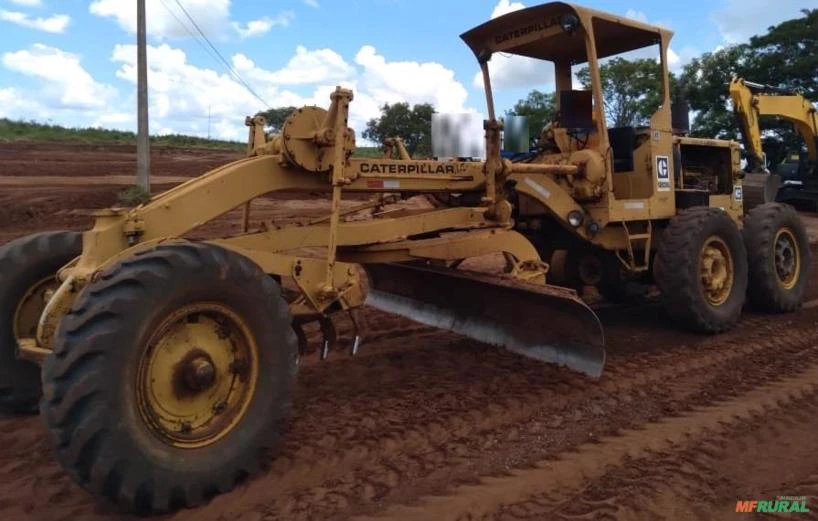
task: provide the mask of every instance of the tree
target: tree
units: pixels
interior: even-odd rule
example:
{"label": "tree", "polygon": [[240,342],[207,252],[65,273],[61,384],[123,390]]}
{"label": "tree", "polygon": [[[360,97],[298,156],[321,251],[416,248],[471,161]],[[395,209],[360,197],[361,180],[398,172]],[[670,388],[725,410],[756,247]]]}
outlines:
{"label": "tree", "polygon": [[295,107],[290,106],[284,107],[272,108],[259,113],[265,117],[267,121],[267,131],[280,132],[287,118],[292,113],[298,109]]}
{"label": "tree", "polygon": [[554,120],[556,113],[556,95],[554,92],[548,93],[544,93],[536,89],[531,91],[525,99],[521,99],[514,105],[512,109],[505,112],[505,116],[523,116],[528,118],[529,132],[530,139],[534,140],[538,138],[543,128],[550,122]]}
{"label": "tree", "polygon": [[[702,55],[685,66],[681,76],[691,108],[696,114],[691,128],[694,136],[739,139],[738,127],[729,102],[728,84],[735,75],[756,82],[786,89],[799,90],[809,99],[818,100],[818,9],[801,11],[804,16],[770,27],[766,33],[752,37],[748,43],[737,45]],[[791,152],[800,150],[804,143],[790,124],[776,118],[766,117],[759,122],[764,135],[763,142],[769,162],[773,165],[781,161]]]}
{"label": "tree", "polygon": [[748,45],[753,50],[752,67],[756,75],[752,80],[788,89],[798,90],[809,99],[818,101],[818,9],[802,9],[802,17],[785,21],[776,26],[769,27],[766,34],[753,36]]}
{"label": "tree", "polygon": [[[785,21],[778,25],[769,27],[766,34],[753,36],[748,44],[752,52],[749,63],[752,73],[748,73],[747,77],[757,82],[800,92],[808,99],[818,102],[818,9],[802,9],[802,17]],[[778,118],[765,118],[760,121],[761,128],[765,133],[764,146],[769,162],[774,165],[783,161],[790,155],[805,150],[805,143],[792,124]]]}
{"label": "tree", "polygon": [[[618,56],[599,67],[602,84],[604,108],[608,125],[612,127],[631,126],[645,126],[649,124],[649,119],[662,103],[662,81],[660,65],[653,59],[627,60]],[[586,65],[575,74],[586,90],[591,88],[590,71]]]}
{"label": "tree", "polygon": [[408,103],[398,103],[392,104],[386,103],[381,108],[381,116],[368,121],[362,137],[382,144],[384,139],[390,137],[402,137],[410,155],[430,156],[432,151],[431,136],[431,130],[432,116],[435,111],[432,105],[427,103],[417,104],[411,107]]}
{"label": "tree", "polygon": [[695,58],[683,68],[679,80],[685,87],[685,93],[691,109],[695,114],[691,127],[691,135],[699,137],[733,139],[739,139],[738,129],[729,101],[728,84],[734,76],[753,78],[747,64],[751,51],[746,44],[727,47]]}

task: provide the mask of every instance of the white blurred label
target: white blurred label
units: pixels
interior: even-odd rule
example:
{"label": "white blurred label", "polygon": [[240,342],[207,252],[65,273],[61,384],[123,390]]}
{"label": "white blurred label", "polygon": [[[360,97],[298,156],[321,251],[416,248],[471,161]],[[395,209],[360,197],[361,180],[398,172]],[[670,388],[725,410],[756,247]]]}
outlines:
{"label": "white blurred label", "polygon": [[431,131],[433,155],[439,159],[460,158],[467,158],[486,159],[484,138],[485,134],[483,127],[483,116],[479,114],[465,113],[433,113],[432,118],[432,127]]}
{"label": "white blurred label", "polygon": [[524,116],[506,116],[503,121],[504,125],[502,147],[503,151],[518,153],[525,153],[530,151],[530,142],[528,118]]}

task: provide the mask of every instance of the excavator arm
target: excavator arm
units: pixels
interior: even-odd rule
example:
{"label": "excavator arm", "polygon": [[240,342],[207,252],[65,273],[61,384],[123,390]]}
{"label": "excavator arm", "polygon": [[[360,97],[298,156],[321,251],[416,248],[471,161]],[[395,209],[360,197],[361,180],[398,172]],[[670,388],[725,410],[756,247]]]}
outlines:
{"label": "excavator arm", "polygon": [[765,116],[777,116],[792,123],[806,143],[809,161],[818,162],[818,116],[816,109],[811,102],[798,93],[747,81],[736,77],[730,84],[729,91],[748,155],[748,171],[753,172],[761,172],[763,168],[761,137],[759,118]]}

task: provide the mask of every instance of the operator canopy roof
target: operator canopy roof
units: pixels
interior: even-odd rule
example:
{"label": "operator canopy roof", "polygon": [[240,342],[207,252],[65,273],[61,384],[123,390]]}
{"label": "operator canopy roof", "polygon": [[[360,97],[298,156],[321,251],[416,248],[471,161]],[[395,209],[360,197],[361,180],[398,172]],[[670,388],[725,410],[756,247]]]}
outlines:
{"label": "operator canopy roof", "polygon": [[479,60],[487,58],[489,53],[502,52],[556,62],[568,62],[572,64],[581,64],[587,62],[584,34],[580,30],[570,30],[572,25],[579,29],[593,20],[598,59],[661,43],[662,36],[669,40],[673,33],[669,30],[643,23],[624,17],[584,8],[561,2],[552,2],[514,11],[491,20],[460,35]]}

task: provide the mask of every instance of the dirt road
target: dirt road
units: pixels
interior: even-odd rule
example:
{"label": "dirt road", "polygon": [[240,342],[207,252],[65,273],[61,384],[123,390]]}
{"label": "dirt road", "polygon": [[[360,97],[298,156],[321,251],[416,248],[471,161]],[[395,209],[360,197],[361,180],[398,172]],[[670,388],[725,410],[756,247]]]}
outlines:
{"label": "dirt road", "polygon": [[[674,330],[655,303],[600,311],[609,344],[609,362],[603,379],[595,381],[372,310],[365,310],[366,335],[358,358],[338,351],[325,362],[307,358],[300,371],[294,414],[288,423],[282,448],[266,460],[263,474],[200,509],[179,512],[159,519],[217,521],[384,519],[451,520],[499,519],[572,520],[705,520],[754,519],[755,514],[735,513],[738,500],[769,500],[781,496],[806,496],[810,513],[781,514],[784,519],[818,519],[818,506],[818,368],[818,269],[814,265],[808,305],[796,314],[777,316],[746,314],[737,330],[717,336],[692,335]],[[0,520],[104,520],[125,518],[106,505],[96,504],[54,462],[41,421],[35,417],[0,418]],[[63,183],[56,179],[28,184],[0,180],[0,242],[37,230],[87,227],[92,209],[114,204],[123,185]],[[127,164],[128,151],[101,151],[90,158],[73,150],[47,149],[63,169],[37,174],[50,177],[102,172],[104,162]],[[268,199],[254,204],[259,219],[319,216],[325,202]],[[203,235],[231,230],[238,220],[234,213],[197,232]],[[0,156],[0,179],[12,177],[5,172],[6,153]],[[155,161],[182,162],[168,151]],[[208,160],[183,159],[206,170]],[[130,175],[124,167],[110,169],[109,175]]]}

